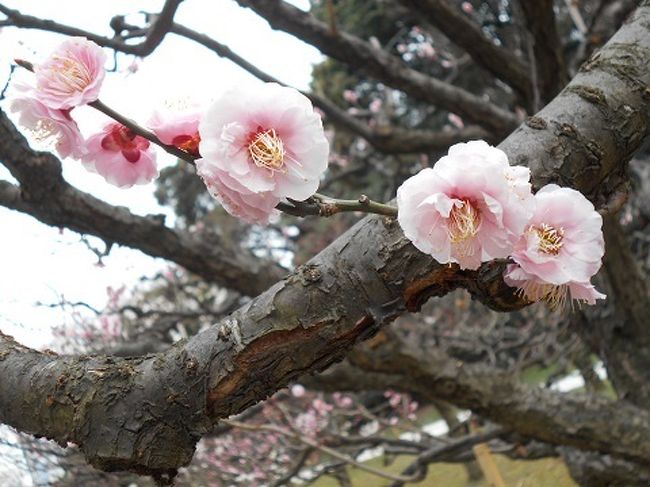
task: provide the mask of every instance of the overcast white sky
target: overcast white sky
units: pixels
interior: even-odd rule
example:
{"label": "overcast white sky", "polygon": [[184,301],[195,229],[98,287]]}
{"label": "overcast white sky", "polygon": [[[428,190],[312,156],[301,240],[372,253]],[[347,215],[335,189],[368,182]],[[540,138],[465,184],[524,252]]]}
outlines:
{"label": "overcast white sky", "polygon": [[[97,307],[105,305],[107,287],[133,283],[143,274],[152,274],[166,264],[162,260],[149,258],[137,251],[117,246],[104,261],[106,267],[98,268],[96,257],[80,243],[78,234],[49,227],[28,216],[0,207],[0,330],[12,334],[28,346],[45,347],[50,339],[49,328],[67,319],[60,311],[35,306],[35,302],[57,303],[62,296],[71,301],[83,301]],[[204,103],[216,97],[231,85],[247,83],[254,87],[257,81],[235,65],[198,45],[170,34],[152,55],[141,61],[135,75],[126,72],[134,57],[122,55],[118,56],[121,72],[108,74],[101,96],[102,100],[127,115],[144,123],[154,107],[188,97]],[[295,87],[307,89],[311,75],[311,66],[322,59],[318,51],[288,35],[272,31],[267,23],[248,10],[240,8],[231,0],[185,0],[179,9],[175,20],[195,30],[209,34],[264,70]],[[112,34],[108,24],[112,15],[160,10],[164,1],[142,0],[83,1],[79,0],[6,0],[4,4],[35,16],[44,17],[106,35]],[[139,214],[171,212],[158,206],[153,196],[154,184],[123,190],[110,186],[97,175],[88,173],[75,160],[65,160],[64,177],[77,187],[111,203],[125,206]],[[37,60],[46,56],[65,37],[51,33],[5,28],[0,31],[0,85],[4,85],[13,57]],[[88,107],[75,112],[83,132],[91,131],[104,120]],[[159,151],[160,166],[173,163],[173,159]],[[0,179],[12,180],[7,171],[0,165]],[[300,8],[307,8],[308,0],[292,0]]]}

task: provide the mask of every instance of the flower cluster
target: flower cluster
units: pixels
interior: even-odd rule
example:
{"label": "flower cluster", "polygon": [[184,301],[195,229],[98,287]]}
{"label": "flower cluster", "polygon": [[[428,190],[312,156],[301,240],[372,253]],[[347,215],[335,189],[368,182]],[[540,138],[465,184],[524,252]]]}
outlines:
{"label": "flower cluster", "polygon": [[155,154],[149,147],[149,142],[120,124],[110,123],[100,132],[85,139],[72,116],[73,109],[97,101],[105,75],[105,54],[99,46],[85,38],[75,37],[66,40],[55,49],[47,59],[34,67],[35,81],[34,86],[17,86],[17,94],[11,102],[10,109],[19,113],[19,123],[30,131],[39,142],[52,144],[55,151],[63,158],[69,157],[82,161],[84,167],[103,176],[109,183],[124,187],[151,182],[158,174],[155,161]]}
{"label": "flower cluster", "polygon": [[462,269],[477,269],[481,263],[497,258],[511,257],[515,263],[508,266],[505,276],[506,283],[517,288],[525,298],[532,301],[545,300],[553,307],[563,307],[569,295],[571,299],[593,304],[597,299],[606,297],[589,284],[591,277],[598,271],[603,254],[602,219],[588,200],[577,191],[552,185],[545,186],[534,197],[531,191],[529,169],[509,165],[506,154],[483,141],[473,141],[452,146],[448,154],[439,160],[434,167],[425,169],[403,183],[397,191],[398,221],[406,236],[421,251],[431,255],[441,263],[458,263]]}
{"label": "flower cluster", "polygon": [[328,161],[329,147],[319,115],[315,113],[310,101],[298,91],[272,83],[268,83],[253,91],[236,88],[227,92],[209,107],[199,124],[201,158],[196,161],[198,175],[202,177],[210,193],[219,200],[228,212],[251,223],[266,223],[279,202],[284,199],[305,200],[316,192],[321,174],[325,171]]}

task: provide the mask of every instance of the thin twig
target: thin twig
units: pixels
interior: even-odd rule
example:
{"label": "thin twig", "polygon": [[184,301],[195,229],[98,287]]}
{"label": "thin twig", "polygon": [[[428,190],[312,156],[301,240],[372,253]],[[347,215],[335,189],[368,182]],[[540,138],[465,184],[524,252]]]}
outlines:
{"label": "thin twig", "polygon": [[350,457],[324,445],[322,445],[308,437],[294,433],[285,429],[266,424],[256,425],[230,420],[222,420],[221,422],[225,424],[242,429],[252,431],[267,431],[272,432],[295,439],[304,444],[345,462],[369,473],[384,478],[397,482],[411,482],[415,477],[408,477],[394,474],[373,468],[365,464],[361,463]]}

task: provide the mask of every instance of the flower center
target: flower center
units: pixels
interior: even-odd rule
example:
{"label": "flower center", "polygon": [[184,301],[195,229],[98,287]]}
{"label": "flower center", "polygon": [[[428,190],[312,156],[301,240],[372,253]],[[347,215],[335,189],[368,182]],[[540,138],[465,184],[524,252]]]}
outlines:
{"label": "flower center", "polygon": [[132,130],[125,126],[118,124],[114,124],[109,133],[101,139],[101,147],[105,150],[113,152],[121,152],[124,158],[132,163],[136,163],[140,158],[141,151],[149,148],[149,141],[136,135]]}
{"label": "flower center", "polygon": [[274,129],[270,129],[256,134],[248,146],[248,150],[251,158],[255,165],[261,168],[265,168],[271,171],[271,172],[281,170],[284,165],[285,151],[283,142]]}
{"label": "flower center", "polygon": [[56,56],[54,62],[50,69],[57,75],[57,79],[65,90],[70,93],[83,91],[93,80],[93,76],[85,65],[71,58]]}
{"label": "flower center", "polygon": [[181,135],[174,137],[171,144],[195,156],[199,157],[199,152],[200,136],[198,132],[192,136],[188,135]]}
{"label": "flower center", "polygon": [[531,231],[535,232],[538,238],[538,251],[546,254],[557,255],[562,247],[563,245],[563,238],[564,232],[563,228],[556,228],[547,224],[543,223],[536,227],[532,227]]}
{"label": "flower center", "polygon": [[460,204],[455,203],[451,210],[448,222],[448,233],[452,243],[461,243],[477,235],[481,220],[480,214],[478,210],[469,200],[461,199]]}

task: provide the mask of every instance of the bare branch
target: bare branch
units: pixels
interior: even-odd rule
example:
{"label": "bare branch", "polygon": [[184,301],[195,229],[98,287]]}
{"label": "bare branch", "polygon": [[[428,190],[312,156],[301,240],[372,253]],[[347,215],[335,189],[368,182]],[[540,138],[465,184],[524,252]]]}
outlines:
{"label": "bare branch", "polygon": [[528,65],[511,52],[487,38],[478,25],[463,14],[457,6],[450,2],[443,0],[400,0],[406,5],[415,10],[417,14],[421,16],[445,34],[449,40],[462,48],[471,56],[475,63],[511,86],[527,100],[531,98],[532,88]]}
{"label": "bare branch", "polygon": [[553,9],[554,0],[547,0],[525,1],[519,1],[520,7],[524,14],[526,25],[532,36],[535,70],[538,87],[541,96],[541,100],[544,104],[551,100],[568,82],[568,72],[563,58],[562,47],[556,26],[555,17]]}
{"label": "bare branch", "polygon": [[81,29],[23,14],[18,11],[0,4],[0,12],[7,16],[8,25],[23,28],[32,28],[52,31],[71,36],[79,36],[86,37],[100,45],[138,56],[146,56],[152,53],[162,41],[171,28],[176,11],[183,0],[166,0],[161,12],[154,16],[154,20],[148,28],[143,42],[135,45],[126,43],[122,38],[108,38],[91,33]]}
{"label": "bare branch", "polygon": [[385,83],[403,91],[413,97],[458,114],[471,121],[486,128],[497,136],[504,137],[517,126],[517,119],[515,115],[462,89],[428,76],[410,68],[400,60],[358,38],[343,32],[333,35],[326,24],[317,20],[308,14],[282,0],[237,0],[239,4],[250,8],[268,21],[273,28],[283,30],[318,48],[324,53],[368,74]]}
{"label": "bare branch", "polygon": [[[410,130],[395,128],[388,128],[380,130],[375,129],[349,115],[330,100],[316,93],[301,92],[306,96],[324,113],[333,124],[360,136],[364,138],[379,151],[387,154],[421,152],[425,152],[444,149],[458,142],[475,139],[485,139],[490,138],[490,134],[483,129],[471,126],[464,129],[447,132],[436,132],[428,130]],[[285,85],[281,81],[269,75],[235,53],[227,46],[222,44],[210,37],[175,23],[172,27],[171,32],[196,42],[209,49],[221,57],[228,59],[264,82],[274,82]]]}

